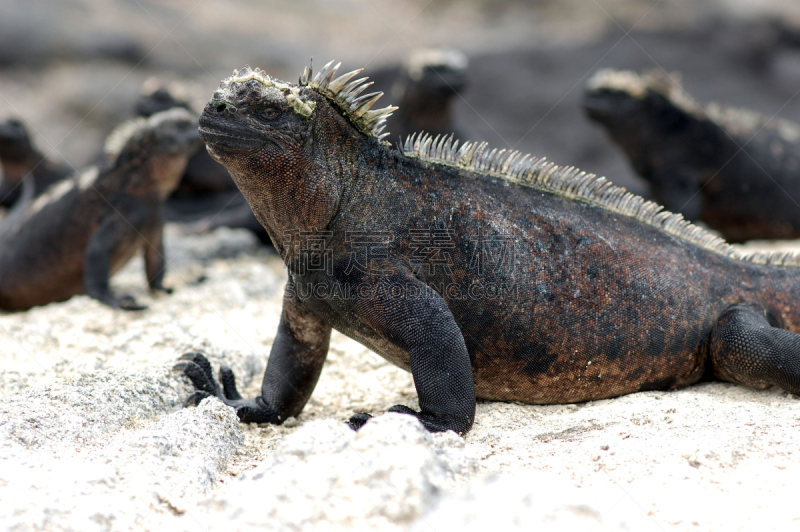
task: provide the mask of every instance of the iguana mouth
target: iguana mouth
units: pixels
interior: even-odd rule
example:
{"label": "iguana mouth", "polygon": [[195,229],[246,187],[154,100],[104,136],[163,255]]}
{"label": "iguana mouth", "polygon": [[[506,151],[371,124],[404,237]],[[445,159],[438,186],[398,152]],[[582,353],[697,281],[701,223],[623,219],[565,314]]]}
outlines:
{"label": "iguana mouth", "polygon": [[204,143],[224,148],[239,150],[244,150],[256,148],[262,146],[266,143],[265,139],[252,136],[246,136],[241,133],[221,128],[216,125],[210,126],[207,124],[199,127],[198,132]]}
{"label": "iguana mouth", "polygon": [[602,97],[602,96],[589,93],[584,98],[581,104],[584,110],[592,117],[601,117],[613,114],[615,108],[612,102],[609,102],[608,99]]}

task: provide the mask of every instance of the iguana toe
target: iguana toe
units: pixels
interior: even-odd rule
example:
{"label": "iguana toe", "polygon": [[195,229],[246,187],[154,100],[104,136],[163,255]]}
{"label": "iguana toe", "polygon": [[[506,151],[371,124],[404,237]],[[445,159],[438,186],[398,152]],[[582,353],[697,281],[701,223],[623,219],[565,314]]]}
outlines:
{"label": "iguana toe", "polygon": [[471,422],[466,427],[462,421],[449,419],[423,412],[418,412],[404,405],[396,405],[387,410],[390,412],[412,415],[418,419],[429,432],[444,432],[450,430],[462,435],[468,432]]}
{"label": "iguana toe", "polygon": [[201,367],[209,376],[212,375],[212,368],[210,363],[207,359],[201,352],[197,351],[194,351],[185,353],[178,358],[181,360],[186,360],[191,361],[195,363]]}
{"label": "iguana toe", "polygon": [[211,365],[202,354],[195,352],[185,354],[180,358],[186,362],[180,362],[173,367],[174,370],[182,371],[190,380],[196,389],[206,393],[206,394],[221,397],[219,390],[211,372]]}
{"label": "iguana toe", "polygon": [[182,373],[188,377],[196,389],[185,401],[185,406],[191,406],[196,405],[205,398],[213,396],[235,409],[238,417],[243,422],[268,423],[280,423],[281,421],[276,410],[272,408],[259,397],[248,399],[242,398],[236,387],[233,371],[225,365],[220,368],[219,379],[222,385],[218,385],[213,376],[211,364],[203,354],[195,351],[185,353],[180,357],[180,361],[173,366],[173,371]]}
{"label": "iguana toe", "polygon": [[138,303],[133,296],[128,295],[124,295],[119,297],[117,301],[117,308],[122,310],[133,311],[138,311],[145,310],[149,307],[147,305],[143,305]]}
{"label": "iguana toe", "polygon": [[220,366],[219,378],[223,388],[223,393],[226,398],[230,400],[241,400],[242,397],[237,390],[235,382],[235,376],[231,369],[227,366]]}
{"label": "iguana toe", "polygon": [[360,429],[366,424],[368,420],[372,418],[372,415],[365,413],[358,413],[350,417],[350,419],[346,422],[349,427],[356,431]]}

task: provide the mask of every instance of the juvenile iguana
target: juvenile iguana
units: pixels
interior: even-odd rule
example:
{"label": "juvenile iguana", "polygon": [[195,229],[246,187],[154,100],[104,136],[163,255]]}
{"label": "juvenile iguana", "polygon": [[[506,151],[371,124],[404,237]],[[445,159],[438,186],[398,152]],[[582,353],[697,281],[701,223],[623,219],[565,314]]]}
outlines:
{"label": "juvenile iguana", "polygon": [[161,211],[162,202],[174,188],[183,173],[189,155],[199,144],[196,115],[182,109],[174,109],[127,123],[108,136],[107,148],[113,155],[113,160],[106,168],[91,167],[78,175],[53,186],[31,203],[20,218],[2,226],[0,233],[0,309],[19,310],[67,299],[74,295],[84,293],[113,307],[134,310],[145,309],[130,296],[117,297],[109,290],[109,277],[121,268],[138,251],[144,247],[146,274],[152,291],[169,291],[163,287],[164,265]]}
{"label": "juvenile iguana", "polygon": [[[200,196],[222,194],[238,190],[226,169],[220,164],[212,159],[202,145],[190,158],[185,172],[172,196],[176,198],[194,198]],[[184,90],[181,85],[170,85],[152,78],[146,82],[134,106],[137,116],[148,117],[156,113],[178,107],[191,110],[188,98],[183,95]]]}
{"label": "juvenile iguana", "polygon": [[[254,215],[231,178],[225,167],[211,158],[202,143],[196,152],[189,159],[186,170],[178,186],[167,201],[165,208],[165,216],[167,220],[191,224],[189,230],[193,232],[205,232],[220,227],[242,228],[250,231],[263,243],[271,247],[271,243],[266,232]],[[170,86],[155,80],[150,80],[145,85],[135,106],[138,115],[148,117],[154,113],[177,107],[190,108],[188,101],[179,95],[181,87]]]}
{"label": "juvenile iguana", "polygon": [[583,104],[590,118],[604,126],[610,136],[627,154],[635,171],[649,182],[654,197],[668,209],[679,212],[691,221],[701,220],[731,241],[800,237],[800,126],[781,119],[771,119],[746,110],[727,108],[713,105],[703,108],[686,94],[678,82],[659,71],[641,75],[628,71],[602,70],[588,82]]}
{"label": "juvenile iguana", "polygon": [[34,147],[26,127],[19,119],[10,118],[0,123],[0,162],[3,170],[0,182],[0,206],[8,207],[14,204],[20,196],[22,180],[28,173],[32,173],[34,193],[39,194],[46,190],[50,185],[67,177],[71,174],[71,170],[67,165],[46,159],[43,154]]}
{"label": "juvenile iguana", "polygon": [[[235,408],[241,421],[278,423],[300,413],[312,393],[324,363],[332,328],[352,337],[413,375],[421,413],[400,405],[391,410],[416,415],[429,430],[467,432],[473,423],[476,398],[533,403],[563,403],[601,399],[643,390],[666,390],[692,384],[706,375],[759,388],[774,385],[800,393],[800,259],[792,255],[761,253],[746,255],[715,236],[601,178],[506,150],[489,150],[485,144],[459,143],[448,137],[410,136],[399,151],[382,142],[383,119],[393,108],[369,110],[381,94],[360,95],[366,87],[357,70],[336,78],[337,67],[330,63],[314,76],[306,69],[297,86],[245,67],[223,81],[200,117],[200,133],[210,153],[226,166],[275,244],[289,270],[281,319],[258,398],[242,399],[229,369],[222,368],[220,388],[214,381],[208,361],[199,353],[187,353],[175,369],[185,372],[197,388],[189,404],[213,394]],[[350,421],[357,427],[368,417],[360,414]]]}

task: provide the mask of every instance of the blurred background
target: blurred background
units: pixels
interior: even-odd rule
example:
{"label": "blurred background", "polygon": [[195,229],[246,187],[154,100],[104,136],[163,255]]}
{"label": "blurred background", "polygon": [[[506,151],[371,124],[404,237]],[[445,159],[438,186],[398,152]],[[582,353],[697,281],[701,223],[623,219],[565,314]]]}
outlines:
{"label": "blurred background", "polygon": [[469,58],[466,82],[453,99],[453,123],[462,138],[489,141],[494,148],[513,148],[602,175],[642,195],[648,192],[622,155],[579,108],[585,81],[600,67],[680,71],[685,87],[701,104],[713,101],[800,121],[800,3],[796,0],[532,0],[295,0],[288,2],[253,0],[0,0],[0,119],[16,115],[30,127],[34,141],[45,154],[78,168],[95,158],[105,136],[121,121],[133,116],[136,97],[148,77],[184,81],[198,111],[223,78],[246,63],[287,81],[295,81],[312,55],[317,69],[334,57],[348,70],[361,67],[388,93],[380,103],[392,104],[392,81],[401,62],[416,48],[434,46],[461,49]]}

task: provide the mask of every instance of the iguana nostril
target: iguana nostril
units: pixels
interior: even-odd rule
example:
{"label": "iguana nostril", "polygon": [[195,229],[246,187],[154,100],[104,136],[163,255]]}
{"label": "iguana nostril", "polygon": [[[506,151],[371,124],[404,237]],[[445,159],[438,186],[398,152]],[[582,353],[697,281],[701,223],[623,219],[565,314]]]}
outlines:
{"label": "iguana nostril", "polygon": [[216,112],[221,113],[227,108],[226,104],[221,102],[222,103],[217,104],[216,108]]}

